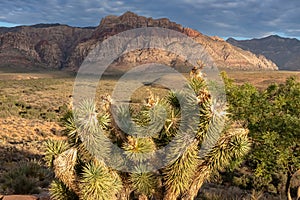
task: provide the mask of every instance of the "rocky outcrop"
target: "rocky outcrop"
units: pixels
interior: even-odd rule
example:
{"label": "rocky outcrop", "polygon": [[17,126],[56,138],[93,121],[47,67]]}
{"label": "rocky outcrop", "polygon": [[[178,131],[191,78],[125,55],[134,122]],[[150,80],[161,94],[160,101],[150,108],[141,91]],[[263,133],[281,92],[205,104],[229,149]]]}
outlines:
{"label": "rocky outcrop", "polygon": [[219,68],[238,70],[278,70],[277,65],[263,56],[259,55],[259,56],[254,54],[249,51],[243,50],[237,47],[233,46],[225,41],[217,37],[210,37],[202,35],[195,38],[197,42],[203,45],[206,50],[213,59],[216,64]]}
{"label": "rocky outcrop", "polygon": [[[12,28],[0,28],[0,57],[1,61],[0,66],[33,66],[37,65],[45,68],[56,69],[60,69],[76,71],[91,50],[100,42],[114,35],[127,30],[144,27],[162,27],[180,32],[192,38],[203,46],[210,55],[219,68],[226,68],[242,70],[276,70],[277,66],[273,63],[262,56],[257,56],[249,52],[233,46],[217,36],[210,37],[190,28],[183,27],[179,24],[172,22],[167,18],[155,19],[139,16],[131,12],[127,12],[120,16],[108,16],[102,19],[98,27],[94,28],[77,28],[64,25],[54,24],[42,24],[31,26],[24,26]],[[128,53],[124,56],[116,60],[115,64],[122,72],[122,67],[125,68],[137,63],[152,62],[157,62],[169,65],[175,67],[188,65],[185,60],[181,60],[180,56],[158,50],[141,50]]]}
{"label": "rocky outcrop", "polygon": [[8,195],[6,196],[0,197],[1,200],[38,200],[38,198],[34,196],[30,195]]}
{"label": "rocky outcrop", "polygon": [[11,67],[23,67],[32,68],[36,66],[52,69],[58,69],[63,68],[65,64],[79,42],[85,38],[90,38],[93,29],[77,28],[56,24],[52,25],[40,24],[42,25],[27,26],[23,26],[11,28],[2,28],[0,31],[0,57],[1,61],[0,66]]}
{"label": "rocky outcrop", "polygon": [[252,52],[258,55],[263,55],[269,59],[276,63],[280,70],[300,70],[300,41],[296,39],[286,38],[281,37],[276,35],[272,35],[267,37],[259,39],[243,40],[236,40],[232,38],[228,38],[227,42],[231,44],[241,48]]}
{"label": "rocky outcrop", "polygon": [[[68,66],[70,68],[75,69],[84,59],[93,46],[98,42],[103,40],[109,37],[124,31],[136,28],[147,27],[160,27],[178,31],[192,38],[204,47],[219,68],[238,70],[277,70],[277,66],[271,61],[262,56],[258,56],[248,51],[246,51],[231,45],[222,39],[216,36],[210,37],[204,35],[197,31],[190,28],[186,28],[165,18],[161,19],[155,19],[139,16],[131,12],[127,12],[121,16],[109,16],[101,20],[100,25],[95,30],[90,40],[80,43],[76,48],[69,61]],[[159,57],[159,62],[176,67],[184,65],[185,61],[179,59],[178,56],[167,52],[163,52],[155,50],[142,50],[140,51],[136,51],[126,54],[126,57],[118,58],[119,68],[126,68],[126,66],[138,63],[151,62],[158,62]]]}

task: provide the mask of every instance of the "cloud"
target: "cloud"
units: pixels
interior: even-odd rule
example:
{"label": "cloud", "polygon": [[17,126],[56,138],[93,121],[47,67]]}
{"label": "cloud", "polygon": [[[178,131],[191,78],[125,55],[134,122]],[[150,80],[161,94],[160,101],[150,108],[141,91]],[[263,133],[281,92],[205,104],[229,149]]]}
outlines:
{"label": "cloud", "polygon": [[59,23],[68,24],[74,26],[94,26],[98,25],[102,17],[109,15],[119,15],[129,10],[135,12],[140,15],[156,18],[166,17],[183,25],[189,27],[196,29],[205,34],[212,35],[217,35],[223,37],[258,37],[263,36],[269,33],[281,33],[288,36],[300,37],[300,25],[299,21],[300,17],[300,0],[294,0],[285,1],[281,0],[209,0],[175,0],[171,1],[155,0],[150,1],[142,0],[91,0],[87,1],[77,0],[50,0],[46,1],[32,0],[2,0],[0,3],[0,21],[9,23],[20,24],[53,23]]}
{"label": "cloud", "polygon": [[131,7],[124,5],[124,2],[120,1],[102,0],[80,1],[82,0],[53,0],[49,1],[27,0],[16,0],[12,1],[6,0],[0,1],[0,11],[2,18],[1,20],[11,23],[25,24],[48,23],[60,23],[67,24],[75,26],[92,26],[98,25],[101,18],[107,15],[112,14],[119,14],[131,9]]}

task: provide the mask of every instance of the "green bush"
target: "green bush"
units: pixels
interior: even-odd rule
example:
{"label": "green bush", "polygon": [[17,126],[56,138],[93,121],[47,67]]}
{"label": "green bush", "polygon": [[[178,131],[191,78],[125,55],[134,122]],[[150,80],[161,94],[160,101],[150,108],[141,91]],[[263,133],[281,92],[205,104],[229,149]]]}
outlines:
{"label": "green bush", "polygon": [[[290,190],[291,182],[296,173],[300,170],[300,82],[294,77],[288,78],[284,84],[272,84],[266,90],[259,91],[253,86],[246,84],[239,86],[234,85],[230,79],[223,73],[226,84],[226,90],[229,103],[229,109],[232,114],[231,117],[236,120],[239,120],[245,127],[249,129],[249,135],[253,142],[253,147],[251,152],[247,157],[247,164],[249,171],[253,171],[253,179],[251,184],[255,189],[284,194],[290,197]],[[284,177],[277,178],[280,174]],[[280,187],[284,184],[284,188]]]}

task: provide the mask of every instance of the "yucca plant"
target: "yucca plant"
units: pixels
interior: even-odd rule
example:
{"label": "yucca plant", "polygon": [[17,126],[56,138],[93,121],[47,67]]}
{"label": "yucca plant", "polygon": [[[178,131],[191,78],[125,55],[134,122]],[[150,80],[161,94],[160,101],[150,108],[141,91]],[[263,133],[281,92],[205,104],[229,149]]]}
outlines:
{"label": "yucca plant", "polygon": [[[248,152],[250,143],[247,136],[248,130],[230,124],[227,119],[226,107],[217,105],[212,99],[204,80],[198,76],[192,76],[186,90],[171,91],[165,98],[160,99],[151,94],[145,105],[138,110],[112,104],[111,98],[106,98],[98,110],[93,100],[85,100],[81,102],[66,121],[66,129],[68,140],[64,142],[48,142],[46,158],[49,164],[54,170],[56,178],[50,188],[52,199],[100,199],[104,200],[119,199],[162,199],[166,200],[183,199],[194,199],[202,185],[216,171],[229,166],[232,160],[241,158]],[[160,150],[166,147],[164,153]]]}

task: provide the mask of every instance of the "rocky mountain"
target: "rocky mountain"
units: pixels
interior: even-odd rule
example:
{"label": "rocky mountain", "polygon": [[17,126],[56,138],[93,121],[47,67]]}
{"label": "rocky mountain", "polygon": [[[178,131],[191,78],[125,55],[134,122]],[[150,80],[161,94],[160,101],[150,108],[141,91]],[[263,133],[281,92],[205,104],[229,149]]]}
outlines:
{"label": "rocky mountain", "polygon": [[[37,66],[52,69],[77,70],[90,51],[100,42],[111,36],[127,30],[143,27],[163,27],[183,33],[192,38],[203,46],[213,59],[216,64],[219,68],[226,68],[244,70],[276,70],[277,66],[271,61],[262,56],[258,56],[248,51],[243,50],[230,44],[222,39],[215,36],[211,37],[204,35],[197,31],[192,29],[183,27],[180,25],[165,18],[159,19],[155,19],[139,16],[131,12],[127,12],[120,16],[108,16],[102,19],[98,27],[80,28],[57,24],[40,24],[32,26],[23,26],[11,28],[0,28],[0,67],[28,67]],[[133,63],[140,63],[158,61],[176,67],[176,65],[183,65],[185,61],[179,59],[178,55],[171,54],[167,52],[162,52],[158,50],[142,50],[138,51],[130,52],[117,60],[118,66],[126,66]]]}
{"label": "rocky mountain", "polygon": [[293,39],[289,38],[284,38],[276,35],[272,35],[267,37],[259,39],[243,40],[236,40],[232,38],[228,38],[227,42],[231,44],[241,48],[252,52],[258,55],[262,55],[276,63],[280,70],[300,70],[300,41],[294,38]]}
{"label": "rocky mountain", "polygon": [[0,28],[0,67],[13,68],[28,68],[41,67],[51,69],[62,69],[66,64],[68,59],[76,47],[78,43],[86,38],[90,38],[94,29],[86,28],[78,28],[65,25],[55,24],[38,24],[31,26],[21,26],[10,28]]}

